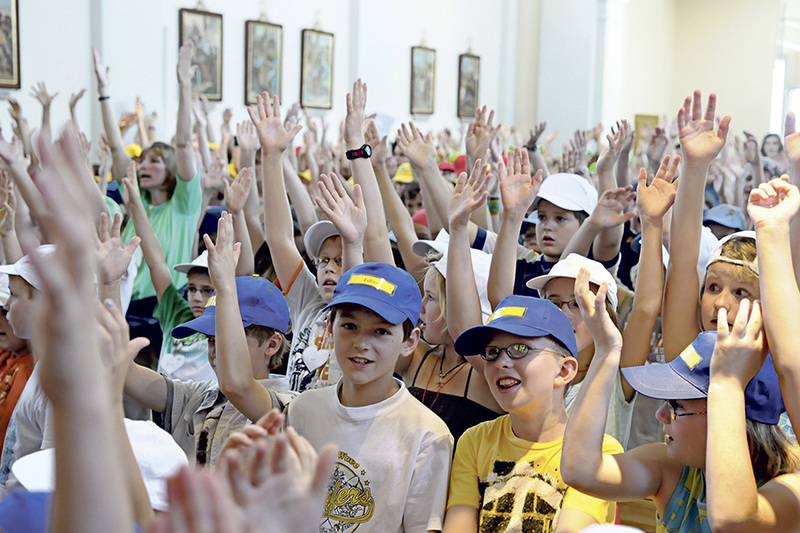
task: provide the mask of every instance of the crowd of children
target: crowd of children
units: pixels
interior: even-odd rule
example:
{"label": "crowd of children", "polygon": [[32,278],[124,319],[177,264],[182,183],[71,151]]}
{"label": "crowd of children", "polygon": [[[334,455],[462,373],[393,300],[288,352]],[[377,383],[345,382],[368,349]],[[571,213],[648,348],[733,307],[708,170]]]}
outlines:
{"label": "crowd of children", "polygon": [[278,97],[264,93],[233,136],[227,119],[212,153],[213,127],[190,91],[192,45],[179,50],[177,131],[171,143],[157,141],[137,102],[138,145],[127,145],[109,101],[109,70],[93,51],[105,135],[101,163],[93,169],[85,140],[72,122],[53,140],[49,123],[34,138],[17,104],[12,110],[14,141],[1,140],[0,319],[0,531],[304,532],[570,532],[622,523],[616,503],[647,499],[654,503],[653,527],[661,532],[794,531],[800,529],[800,454],[792,427],[800,422],[800,367],[791,333],[800,303],[800,136],[789,113],[784,140],[770,133],[760,149],[748,133],[740,150],[731,142],[731,117],[717,118],[713,93],[704,108],[699,90],[684,100],[673,127],[637,133],[623,119],[604,138],[602,125],[579,133],[557,158],[541,122],[525,142],[516,129],[494,124],[494,112],[480,107],[460,140],[450,130],[426,135],[412,123],[401,125],[391,145],[367,114],[367,83],[354,81],[338,141],[310,118],[302,126],[297,105],[284,113]]}

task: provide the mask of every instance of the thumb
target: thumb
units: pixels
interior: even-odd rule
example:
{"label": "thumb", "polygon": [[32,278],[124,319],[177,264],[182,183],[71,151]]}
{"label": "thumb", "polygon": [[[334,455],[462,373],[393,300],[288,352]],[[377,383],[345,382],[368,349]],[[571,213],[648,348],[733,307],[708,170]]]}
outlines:
{"label": "thumb", "polygon": [[145,337],[138,337],[131,339],[128,343],[128,354],[131,360],[135,358],[142,349],[146,348],[150,344],[150,340]]}

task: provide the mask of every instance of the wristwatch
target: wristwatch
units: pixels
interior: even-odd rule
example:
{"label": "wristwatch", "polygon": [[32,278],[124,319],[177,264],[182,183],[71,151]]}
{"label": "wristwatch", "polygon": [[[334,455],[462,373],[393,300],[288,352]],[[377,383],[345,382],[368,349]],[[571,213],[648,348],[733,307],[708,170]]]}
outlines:
{"label": "wristwatch", "polygon": [[370,158],[372,153],[371,146],[365,143],[360,148],[346,151],[346,156],[348,160],[351,160],[359,158]]}

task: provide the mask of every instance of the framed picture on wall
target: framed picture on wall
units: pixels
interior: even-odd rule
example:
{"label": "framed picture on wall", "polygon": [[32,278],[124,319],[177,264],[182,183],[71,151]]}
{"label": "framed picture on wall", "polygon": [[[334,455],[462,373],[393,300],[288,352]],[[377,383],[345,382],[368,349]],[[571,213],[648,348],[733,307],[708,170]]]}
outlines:
{"label": "framed picture on wall", "polygon": [[412,115],[427,114],[432,114],[434,110],[435,78],[435,50],[423,47],[412,47],[411,54],[411,72],[410,111]]}
{"label": "framed picture on wall", "polygon": [[457,116],[461,118],[474,117],[479,101],[480,71],[480,57],[469,54],[461,54],[459,58],[457,106]]}
{"label": "framed picture on wall", "polygon": [[21,87],[20,76],[20,62],[19,39],[18,0],[0,0],[0,43],[0,88],[8,88],[17,89]]}
{"label": "framed picture on wall", "polygon": [[300,96],[300,104],[304,108],[332,109],[332,94],[334,43],[334,34],[305,28],[302,32],[301,67]]}
{"label": "framed picture on wall", "polygon": [[245,23],[245,105],[256,104],[256,95],[267,91],[271,96],[276,94],[281,95],[282,58],[282,26],[248,19]]}
{"label": "framed picture on wall", "polygon": [[650,139],[652,133],[659,124],[660,119],[658,115],[635,114],[634,125],[636,136],[635,138],[634,153],[638,146],[640,139]]}
{"label": "framed picture on wall", "polygon": [[204,95],[211,101],[220,101],[222,97],[222,68],[223,62],[222,18],[221,14],[184,8],[179,10],[179,46],[183,43],[190,40],[194,45],[192,62],[198,66],[193,83],[192,90],[193,95]]}

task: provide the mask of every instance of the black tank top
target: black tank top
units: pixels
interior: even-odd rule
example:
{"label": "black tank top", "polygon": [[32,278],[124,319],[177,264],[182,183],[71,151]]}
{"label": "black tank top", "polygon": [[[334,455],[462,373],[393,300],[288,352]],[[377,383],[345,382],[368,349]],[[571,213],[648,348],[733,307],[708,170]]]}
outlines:
{"label": "black tank top", "polygon": [[456,442],[467,429],[482,422],[497,418],[500,414],[474,401],[467,398],[468,391],[472,373],[474,369],[467,363],[470,367],[463,396],[443,393],[434,391],[415,386],[419,372],[428,356],[437,348],[433,348],[425,353],[416,371],[411,385],[407,388],[411,394],[435,413],[446,423]]}

